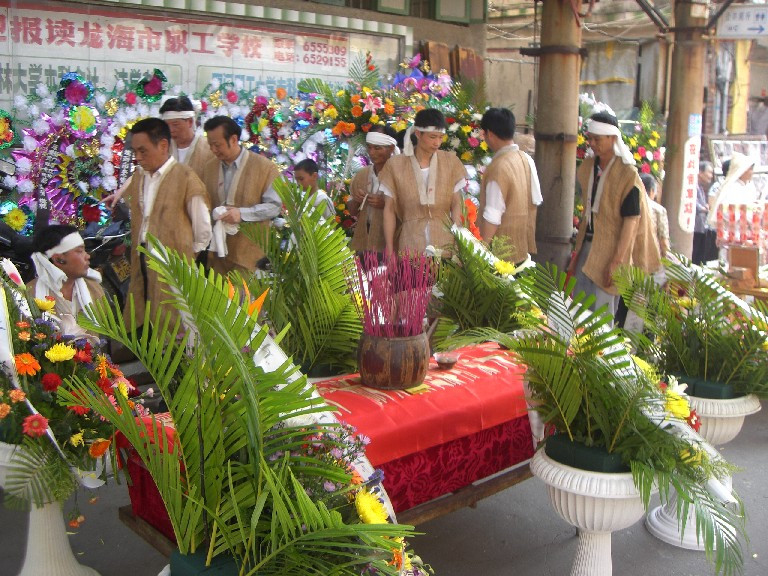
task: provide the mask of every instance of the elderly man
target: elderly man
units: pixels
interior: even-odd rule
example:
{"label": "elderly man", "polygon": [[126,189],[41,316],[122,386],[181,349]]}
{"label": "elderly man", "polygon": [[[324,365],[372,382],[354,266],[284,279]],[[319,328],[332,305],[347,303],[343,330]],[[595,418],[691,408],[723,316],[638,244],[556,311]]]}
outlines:
{"label": "elderly man", "polygon": [[510,239],[512,252],[511,261],[518,263],[524,261],[529,253],[536,254],[535,231],[537,206],[543,201],[537,172],[533,159],[514,143],[515,117],[510,110],[502,108],[491,108],[484,113],[481,122],[481,128],[488,147],[494,153],[493,160],[484,173],[480,194],[481,236],[488,243],[497,235]]}
{"label": "elderly man", "polygon": [[[403,155],[390,157],[379,177],[381,190],[385,197],[383,216],[383,227],[386,251],[391,254],[396,250],[422,254],[429,244],[437,248],[451,247],[454,239],[444,223],[448,217],[456,224],[461,224],[462,206],[461,191],[466,185],[466,172],[460,160],[453,153],[439,150],[446,130],[446,122],[442,113],[435,109],[423,109],[416,114],[413,126],[406,131]],[[416,141],[414,146],[412,135]]]}
{"label": "elderly man", "polygon": [[249,275],[255,270],[256,262],[263,257],[263,252],[240,231],[240,223],[245,222],[259,222],[265,225],[279,214],[282,208],[282,202],[272,186],[273,181],[280,175],[277,166],[267,159],[240,146],[241,127],[231,118],[217,115],[206,122],[204,128],[211,151],[215,157],[205,164],[203,178],[213,212],[215,223],[212,243],[210,248],[208,262],[214,270],[225,275],[234,269]]}
{"label": "elderly man", "polygon": [[[171,135],[169,127],[163,120],[156,118],[147,118],[137,122],[131,129],[131,144],[139,165],[125,192],[130,201],[132,230],[134,246],[145,246],[148,234],[153,235],[167,247],[175,250],[191,259],[208,246],[211,238],[211,227],[209,207],[203,184],[191,168],[179,163],[170,155]],[[156,273],[147,267],[144,256],[137,250],[131,250],[131,268],[130,291],[135,303],[137,327],[142,325],[146,301],[153,301],[155,307],[163,300],[168,298],[158,280]]]}
{"label": "elderly man", "polygon": [[164,101],[160,109],[161,118],[167,123],[170,129],[172,141],[171,146],[171,154],[177,161],[190,167],[202,180],[203,168],[206,162],[214,157],[210,150],[207,140],[204,136],[196,131],[196,115],[193,103],[187,96],[180,96],[176,98],[170,98]]}
{"label": "elderly man", "polygon": [[36,299],[52,298],[55,302],[54,312],[59,317],[62,333],[78,336],[87,333],[77,325],[77,315],[82,312],[94,301],[104,296],[99,272],[89,267],[90,257],[85,248],[83,240],[76,227],[63,225],[49,225],[35,235],[32,259],[38,276],[29,283],[28,290]]}
{"label": "elderly man", "polygon": [[644,188],[637,172],[632,154],[622,140],[616,117],[604,112],[592,115],[587,128],[589,145],[595,156],[585,159],[576,174],[585,202],[576,243],[577,256],[568,269],[577,279],[576,290],[595,295],[595,307],[606,305],[611,314],[616,314],[618,293],[613,281],[613,274],[619,266],[632,264],[652,274],[660,268],[659,249],[654,239],[646,194],[639,192]]}
{"label": "elderly man", "polygon": [[[707,260],[707,237],[713,238],[717,233],[708,226],[707,219],[709,211],[708,192],[714,178],[714,172],[712,164],[707,161],[700,161],[699,166],[697,193],[696,214],[694,232],[692,254],[692,260],[694,264],[701,264]],[[714,244],[714,240],[710,239],[709,244]]]}

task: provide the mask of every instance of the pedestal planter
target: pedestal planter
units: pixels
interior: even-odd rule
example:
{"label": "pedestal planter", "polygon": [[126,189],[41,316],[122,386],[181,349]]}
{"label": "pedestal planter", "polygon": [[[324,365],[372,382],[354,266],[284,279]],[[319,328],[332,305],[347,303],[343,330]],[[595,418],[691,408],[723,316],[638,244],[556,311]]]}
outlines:
{"label": "pedestal planter", "polygon": [[553,460],[540,449],[534,456],[531,463],[531,471],[547,485],[550,500],[555,510],[565,521],[579,529],[579,540],[577,552],[570,574],[574,576],[612,576],[611,541],[611,532],[629,527],[642,518],[644,510],[641,497],[634,485],[631,473],[603,473],[586,471],[568,466]]}
{"label": "pedestal planter", "polygon": [[54,502],[38,508],[33,505],[30,511],[26,553],[24,563],[18,576],[99,576],[98,572],[77,562],[71,550],[60,503]]}
{"label": "pedestal planter", "polygon": [[[690,405],[700,417],[701,423],[699,434],[713,446],[723,445],[734,439],[741,430],[746,416],[758,412],[761,408],[759,399],[752,394],[734,398],[720,399],[689,396]],[[674,546],[690,550],[704,551],[704,543],[698,541],[696,531],[696,517],[694,509],[691,505],[687,516],[685,533],[681,534],[682,525],[677,521],[677,493],[672,493],[667,503],[650,511],[646,519],[646,526],[649,532],[659,539]]]}
{"label": "pedestal planter", "polygon": [[0,442],[0,489],[4,487],[9,464],[17,445]]}

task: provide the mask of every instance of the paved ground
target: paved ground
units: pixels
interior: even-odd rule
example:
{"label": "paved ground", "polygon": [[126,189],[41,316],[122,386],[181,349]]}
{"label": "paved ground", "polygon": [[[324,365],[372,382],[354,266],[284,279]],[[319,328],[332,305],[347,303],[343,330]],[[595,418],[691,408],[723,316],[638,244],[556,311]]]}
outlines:
{"label": "paved ground", "polygon": [[[534,478],[479,503],[476,509],[465,509],[420,526],[425,533],[414,541],[415,550],[435,568],[440,576],[562,576],[569,573],[577,542],[575,532],[556,516],[549,505],[544,485]],[[98,570],[102,576],[155,576],[165,564],[165,559],[118,520],[117,508],[128,503],[126,487],[113,485],[94,492],[99,500],[92,505],[88,500],[95,494],[82,492],[78,495],[80,507],[87,520],[71,539],[72,547],[81,562]],[[733,463],[744,468],[734,479],[734,484],[745,502],[748,514],[748,529],[751,541],[746,548],[745,576],[768,576],[768,425],[768,410],[748,418],[740,436],[721,451]],[[685,551],[660,542],[648,534],[641,522],[613,536],[614,575],[619,576],[703,576],[716,573],[701,553]],[[15,576],[21,566],[26,540],[26,514],[0,508],[0,576]]]}

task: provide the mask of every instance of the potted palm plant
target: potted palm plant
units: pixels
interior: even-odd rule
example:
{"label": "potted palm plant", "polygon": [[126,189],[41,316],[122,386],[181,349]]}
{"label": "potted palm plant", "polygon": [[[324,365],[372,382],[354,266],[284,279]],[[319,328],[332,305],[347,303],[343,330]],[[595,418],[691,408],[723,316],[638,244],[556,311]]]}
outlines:
{"label": "potted palm plant", "polygon": [[529,319],[534,327],[510,334],[487,329],[472,331],[471,338],[495,340],[507,346],[528,368],[530,403],[555,434],[547,437],[531,462],[532,471],[547,484],[551,502],[562,518],[579,528],[580,542],[571,575],[611,575],[610,532],[630,525],[640,519],[654,489],[658,489],[662,502],[669,499],[671,485],[682,495],[678,508],[679,518],[685,518],[689,507],[695,507],[700,522],[686,528],[696,531],[719,572],[734,573],[744,560],[739,539],[744,529],[740,505],[722,505],[722,498],[736,498],[722,487],[731,469],[684,421],[665,411],[666,397],[636,364],[625,347],[622,331],[610,327],[611,317],[603,311],[594,312],[587,309],[594,299],[581,294],[571,299],[565,295],[572,292],[574,281],[566,282],[566,277],[553,266],[539,266],[519,280],[524,291],[542,313]]}
{"label": "potted palm plant", "polygon": [[701,434],[713,444],[720,445],[732,440],[739,432],[746,416],[760,410],[759,398],[768,396],[768,338],[765,305],[760,303],[750,306],[730,292],[716,276],[682,257],[664,261],[669,284],[663,290],[644,272],[635,268],[619,270],[616,283],[628,307],[642,319],[645,325],[642,333],[630,334],[638,355],[655,365],[661,373],[674,375],[687,385],[692,404],[702,421]]}
{"label": "potted palm plant", "polygon": [[307,375],[322,376],[354,371],[356,364],[356,347],[362,331],[362,323],[349,287],[355,271],[354,255],[349,248],[345,234],[334,222],[323,220],[322,209],[314,207],[311,197],[303,193],[299,185],[281,178],[275,180],[273,186],[283,202],[288,238],[273,228],[244,227],[244,232],[262,247],[269,261],[269,273],[256,275],[248,281],[251,291],[257,294],[270,289],[264,305],[265,322],[277,333],[284,333],[281,345]]}
{"label": "potted palm plant", "polygon": [[[152,335],[129,332],[123,321],[104,301],[95,304],[87,327],[124,344],[146,367],[166,400],[175,428],[172,440],[159,432],[157,419],[138,421],[129,413],[127,401],[119,397],[114,403],[94,395],[94,384],[75,378],[67,384],[66,395],[70,403],[82,402],[115,426],[127,438],[153,478],[168,513],[179,552],[170,559],[173,576],[201,573],[205,566],[217,565],[222,574],[358,574],[364,565],[383,574],[398,574],[398,564],[393,562],[393,551],[400,553],[401,538],[410,533],[409,528],[387,523],[387,514],[374,486],[364,484],[354,490],[348,463],[331,456],[340,448],[337,425],[315,417],[329,409],[257,321],[258,310],[219,275],[206,276],[203,270],[149,238],[148,264],[165,284],[174,307],[184,312],[186,333],[178,320],[172,325],[163,309],[155,314]],[[150,310],[145,313],[145,326],[150,322]]]}

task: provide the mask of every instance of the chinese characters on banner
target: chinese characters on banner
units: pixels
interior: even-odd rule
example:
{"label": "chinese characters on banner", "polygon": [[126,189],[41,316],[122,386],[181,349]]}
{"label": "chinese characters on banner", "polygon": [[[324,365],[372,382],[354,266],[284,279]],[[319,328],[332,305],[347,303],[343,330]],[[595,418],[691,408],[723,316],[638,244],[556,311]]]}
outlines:
{"label": "chinese characters on banner", "polygon": [[678,223],[681,229],[688,233],[693,233],[695,225],[696,207],[698,185],[699,157],[701,143],[702,125],[702,114],[690,114],[688,124],[688,139],[685,144],[683,157],[684,163],[682,193],[678,218]]}
{"label": "chinese characters on banner", "polygon": [[156,68],[163,70],[171,84],[180,84],[189,94],[202,90],[213,80],[228,81],[240,80],[247,91],[264,85],[272,94],[277,87],[284,87],[290,94],[295,93],[298,81],[306,77],[322,78],[330,83],[341,84],[346,82],[351,61],[368,50],[390,58],[377,60],[386,69],[393,68],[399,57],[399,39],[360,34],[318,31],[275,25],[232,25],[192,19],[166,19],[149,14],[139,17],[125,12],[64,5],[49,8],[32,6],[21,8],[22,4],[0,0],[0,105],[6,104],[17,94],[29,94],[40,81],[54,88],[63,74],[75,70],[93,83],[111,87],[118,77],[128,84],[136,83],[146,72]]}

